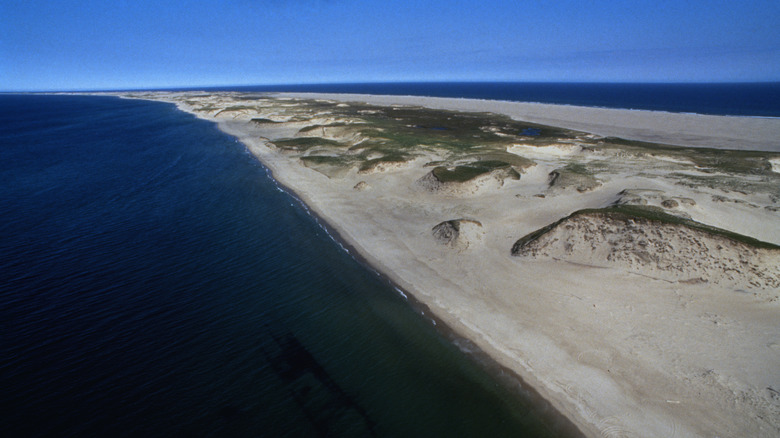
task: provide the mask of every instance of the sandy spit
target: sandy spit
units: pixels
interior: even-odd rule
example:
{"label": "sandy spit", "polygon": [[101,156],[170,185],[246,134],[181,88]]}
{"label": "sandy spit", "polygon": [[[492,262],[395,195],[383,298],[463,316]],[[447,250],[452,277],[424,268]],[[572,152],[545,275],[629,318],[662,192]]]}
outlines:
{"label": "sandy spit", "polygon": [[402,104],[471,112],[489,112],[507,115],[515,119],[588,132],[602,136],[614,136],[627,139],[684,146],[780,152],[780,118],[742,117],[671,113],[658,111],[628,110],[534,103],[470,99],[406,96],[386,96],[350,94],[280,93],[278,96],[326,99],[369,103],[383,105]]}
{"label": "sandy spit", "polygon": [[[469,339],[502,365],[518,374],[589,437],[605,437],[773,437],[780,434],[780,303],[765,298],[780,293],[769,290],[760,295],[705,283],[682,283],[612,268],[510,256],[512,245],[520,237],[578,209],[607,204],[622,190],[633,187],[658,187],[658,180],[639,180],[629,175],[613,178],[596,191],[585,193],[567,192],[543,199],[534,196],[534,172],[500,189],[464,198],[431,195],[412,184],[428,171],[415,166],[369,176],[354,173],[333,180],[270,148],[259,130],[244,120],[195,114],[218,123],[221,130],[238,138],[275,176],[330,225],[375,268],[413,296],[461,336]],[[384,104],[410,104],[443,109],[500,113],[524,120],[606,135],[689,146],[780,151],[780,119],[705,116],[456,99],[380,96],[287,94],[283,95]],[[465,249],[441,244],[431,231],[438,223],[465,218],[481,223]],[[702,217],[722,217],[721,211],[702,194],[684,192],[686,187],[668,186],[677,195],[696,199],[695,213]],[[768,221],[739,221],[745,234],[760,236]],[[184,111],[191,109],[178,100],[171,98]]]}

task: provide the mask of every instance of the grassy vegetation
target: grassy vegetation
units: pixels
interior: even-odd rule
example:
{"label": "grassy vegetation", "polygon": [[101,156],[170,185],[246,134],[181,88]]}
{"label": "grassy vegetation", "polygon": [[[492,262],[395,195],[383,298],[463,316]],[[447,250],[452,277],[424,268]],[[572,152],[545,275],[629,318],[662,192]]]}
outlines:
{"label": "grassy vegetation", "polygon": [[622,150],[632,152],[636,154],[661,155],[690,161],[702,171],[722,172],[727,173],[757,175],[765,175],[771,173],[771,166],[767,159],[775,154],[757,151],[745,151],[709,148],[692,148],[629,140],[613,137],[606,137],[598,143],[603,147],[618,147]]}
{"label": "grassy vegetation", "polygon": [[406,154],[400,153],[395,153],[393,154],[389,154],[378,158],[370,159],[364,161],[359,165],[359,170],[364,172],[372,170],[379,166],[383,164],[395,164],[404,163],[410,160],[412,157]]}
{"label": "grassy vegetation", "polygon": [[300,158],[301,161],[307,164],[314,165],[321,165],[342,166],[350,164],[350,160],[344,157],[328,156],[311,155],[309,156],[305,156]]}
{"label": "grassy vegetation", "polygon": [[695,229],[714,235],[720,236],[758,248],[780,250],[780,246],[768,242],[764,242],[747,236],[697,222],[690,219],[683,218],[666,213],[662,208],[650,206],[619,205],[601,209],[580,210],[579,214],[597,213],[610,215],[614,217],[635,218],[639,218],[656,222],[683,225],[690,228]]}
{"label": "grassy vegetation", "polygon": [[575,163],[573,162],[568,164],[560,170],[564,171],[563,172],[575,174],[580,175],[593,175],[593,172],[587,168],[584,164],[580,163]]}
{"label": "grassy vegetation", "polygon": [[[364,117],[368,124],[379,129],[373,131],[369,129],[363,132],[367,136],[375,135],[385,138],[401,147],[414,147],[420,144],[428,144],[458,152],[466,152],[474,146],[505,146],[513,141],[522,140],[527,143],[545,142],[553,139],[577,137],[578,132],[515,121],[505,116],[487,113],[467,113],[411,107],[392,108],[388,107],[371,107],[373,114]],[[521,134],[531,128],[539,134],[534,136],[522,136]]]}
{"label": "grassy vegetation", "polygon": [[194,108],[194,111],[199,112],[207,112],[215,110],[219,108],[217,107],[212,104],[208,104],[198,108]]}
{"label": "grassy vegetation", "polygon": [[623,220],[645,220],[665,224],[679,225],[704,232],[711,235],[724,237],[733,241],[749,245],[756,248],[775,250],[780,250],[780,246],[726,230],[704,224],[688,219],[668,214],[661,208],[653,206],[637,205],[617,205],[598,209],[585,209],[577,211],[572,214],[527,235],[518,240],[513,246],[512,253],[516,254],[526,245],[534,241],[550,231],[568,219],[584,215],[600,215]]}
{"label": "grassy vegetation", "polygon": [[594,189],[602,185],[597,178],[593,176],[593,172],[582,163],[572,162],[561,168],[557,169],[550,173],[550,187],[558,187],[564,189],[570,187],[575,187],[578,191],[583,192]]}
{"label": "grassy vegetation", "polygon": [[480,161],[469,164],[451,167],[440,166],[433,169],[433,174],[437,180],[443,183],[454,182],[465,182],[499,169],[504,169],[507,171],[506,176],[512,179],[519,179],[520,175],[507,163],[502,161]]}
{"label": "grassy vegetation", "polygon": [[480,161],[494,161],[503,162],[510,165],[517,170],[522,171],[537,164],[534,161],[516,154],[498,150],[499,151],[489,151],[466,156],[465,158],[469,160]]}
{"label": "grassy vegetation", "polygon": [[215,115],[216,116],[226,112],[236,111],[249,110],[254,110],[258,108],[256,106],[238,105],[234,105],[236,106],[232,106],[226,107],[217,112]]}
{"label": "grassy vegetation", "polygon": [[349,124],[345,123],[336,122],[336,123],[327,124],[325,125],[317,124],[305,127],[300,129],[299,132],[300,134],[312,132],[325,128],[340,127],[345,127]]}
{"label": "grassy vegetation", "polygon": [[[302,137],[273,141],[278,147],[288,153],[309,154],[316,148],[318,154],[350,156],[344,163],[345,167],[355,165],[366,171],[384,163],[402,162],[421,155],[434,156],[435,176],[444,181],[467,181],[492,170],[483,163],[500,162],[520,172],[536,164],[532,160],[507,152],[507,146],[520,143],[531,146],[542,146],[573,142],[582,146],[592,158],[587,164],[578,164],[572,156],[568,164],[555,170],[554,185],[560,187],[572,186],[583,192],[600,186],[597,174],[613,172],[624,163],[632,166],[654,156],[673,159],[657,163],[669,171],[683,184],[700,185],[727,190],[768,192],[780,197],[780,175],[771,171],[768,153],[670,146],[611,137],[598,139],[581,132],[513,120],[505,116],[488,113],[470,113],[403,106],[381,106],[359,103],[344,103],[322,100],[285,100],[259,99],[254,107],[246,100],[236,99],[236,105],[228,106],[224,111],[247,109],[271,105],[280,117],[295,123],[324,117],[332,122],[302,127],[297,134]],[[258,124],[285,123],[257,117],[252,121]],[[212,111],[220,109],[207,103],[197,111]]]}
{"label": "grassy vegetation", "polygon": [[243,101],[262,102],[267,102],[271,99],[260,93],[250,93],[242,92],[241,94],[234,97],[235,100]]}
{"label": "grassy vegetation", "polygon": [[524,247],[540,238],[549,232],[556,227],[561,223],[568,219],[570,217],[566,217],[539,229],[532,232],[522,237],[516,241],[511,250],[511,254],[515,255],[519,254]]}
{"label": "grassy vegetation", "polygon": [[289,151],[304,152],[314,147],[321,146],[330,146],[341,147],[342,145],[337,141],[315,137],[303,137],[299,138],[295,138],[278,140],[272,142],[280,149]]}
{"label": "grassy vegetation", "polygon": [[[350,155],[349,165],[358,164],[361,169],[368,170],[380,164],[406,161],[425,153],[442,157],[440,169],[435,172],[445,181],[466,181],[499,167],[514,167],[506,172],[511,177],[519,177],[518,172],[537,164],[529,159],[505,151],[508,146],[519,141],[525,144],[544,144],[555,143],[562,139],[572,140],[581,136],[579,132],[512,120],[508,117],[489,113],[470,113],[401,106],[381,106],[353,103],[348,104],[319,100],[292,100],[279,102],[275,107],[285,119],[293,121],[310,120],[314,117],[327,117],[334,122],[307,126],[298,131],[299,138],[290,138],[273,141],[283,151],[304,154],[316,147],[330,155]],[[323,139],[328,128],[336,128],[340,140]],[[256,117],[255,123],[284,123]],[[233,105],[223,111],[247,108],[247,105]]]}
{"label": "grassy vegetation", "polygon": [[678,184],[693,188],[706,187],[717,189],[727,192],[736,192],[744,194],[757,193],[767,193],[776,198],[780,198],[780,175],[776,174],[750,178],[750,179],[736,175],[692,175],[681,173],[673,173],[669,175],[678,180]]}

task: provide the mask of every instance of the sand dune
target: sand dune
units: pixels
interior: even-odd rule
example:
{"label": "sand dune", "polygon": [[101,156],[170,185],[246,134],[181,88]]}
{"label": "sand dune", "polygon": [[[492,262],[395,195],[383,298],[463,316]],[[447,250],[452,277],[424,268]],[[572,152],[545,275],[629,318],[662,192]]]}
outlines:
{"label": "sand dune", "polygon": [[[684,283],[709,283],[751,291],[769,302],[777,301],[776,291],[780,288],[780,247],[758,247],[714,233],[688,227],[682,224],[667,223],[610,212],[592,212],[572,215],[559,222],[532,240],[520,240],[513,246],[512,255],[547,258],[597,267],[610,267],[652,278]],[[771,292],[767,294],[760,293],[761,290]]]}
{"label": "sand dune", "polygon": [[434,237],[441,243],[462,251],[468,249],[469,247],[480,243],[484,234],[482,224],[478,221],[466,219],[457,219],[445,221],[433,227],[432,232]]}

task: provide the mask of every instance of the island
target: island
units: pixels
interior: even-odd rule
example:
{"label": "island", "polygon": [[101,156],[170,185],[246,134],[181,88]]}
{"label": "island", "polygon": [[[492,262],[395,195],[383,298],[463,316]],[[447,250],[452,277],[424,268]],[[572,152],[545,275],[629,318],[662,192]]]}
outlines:
{"label": "island", "polygon": [[120,97],[172,102],[184,111],[217,123],[220,129],[241,141],[272,173],[273,177],[329,225],[348,246],[454,332],[467,338],[498,362],[528,383],[587,436],[691,437],[696,436],[780,436],[780,119],[717,116],[425,97],[227,92],[127,92]]}

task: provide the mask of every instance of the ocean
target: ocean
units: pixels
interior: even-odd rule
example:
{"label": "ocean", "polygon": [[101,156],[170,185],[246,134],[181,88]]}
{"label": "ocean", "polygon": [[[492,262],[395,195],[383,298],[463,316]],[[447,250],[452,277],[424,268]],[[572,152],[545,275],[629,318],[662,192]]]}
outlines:
{"label": "ocean", "polygon": [[302,84],[298,85],[215,87],[205,89],[227,91],[278,91],[430,96],[544,103],[626,109],[633,109],[717,115],[732,115],[762,117],[780,117],[780,82],[756,83],[707,83],[674,84],[652,83],[648,84],[624,83],[548,83],[484,82],[450,82],[428,83],[411,83]]}
{"label": "ocean", "polygon": [[0,95],[0,233],[0,388],[3,437],[165,436],[210,437],[409,436],[518,437],[573,436],[577,433],[529,389],[488,360],[464,340],[455,337],[381,277],[348,253],[296,199],[281,189],[245,147],[210,123],[178,111],[171,104],[90,96]]}

